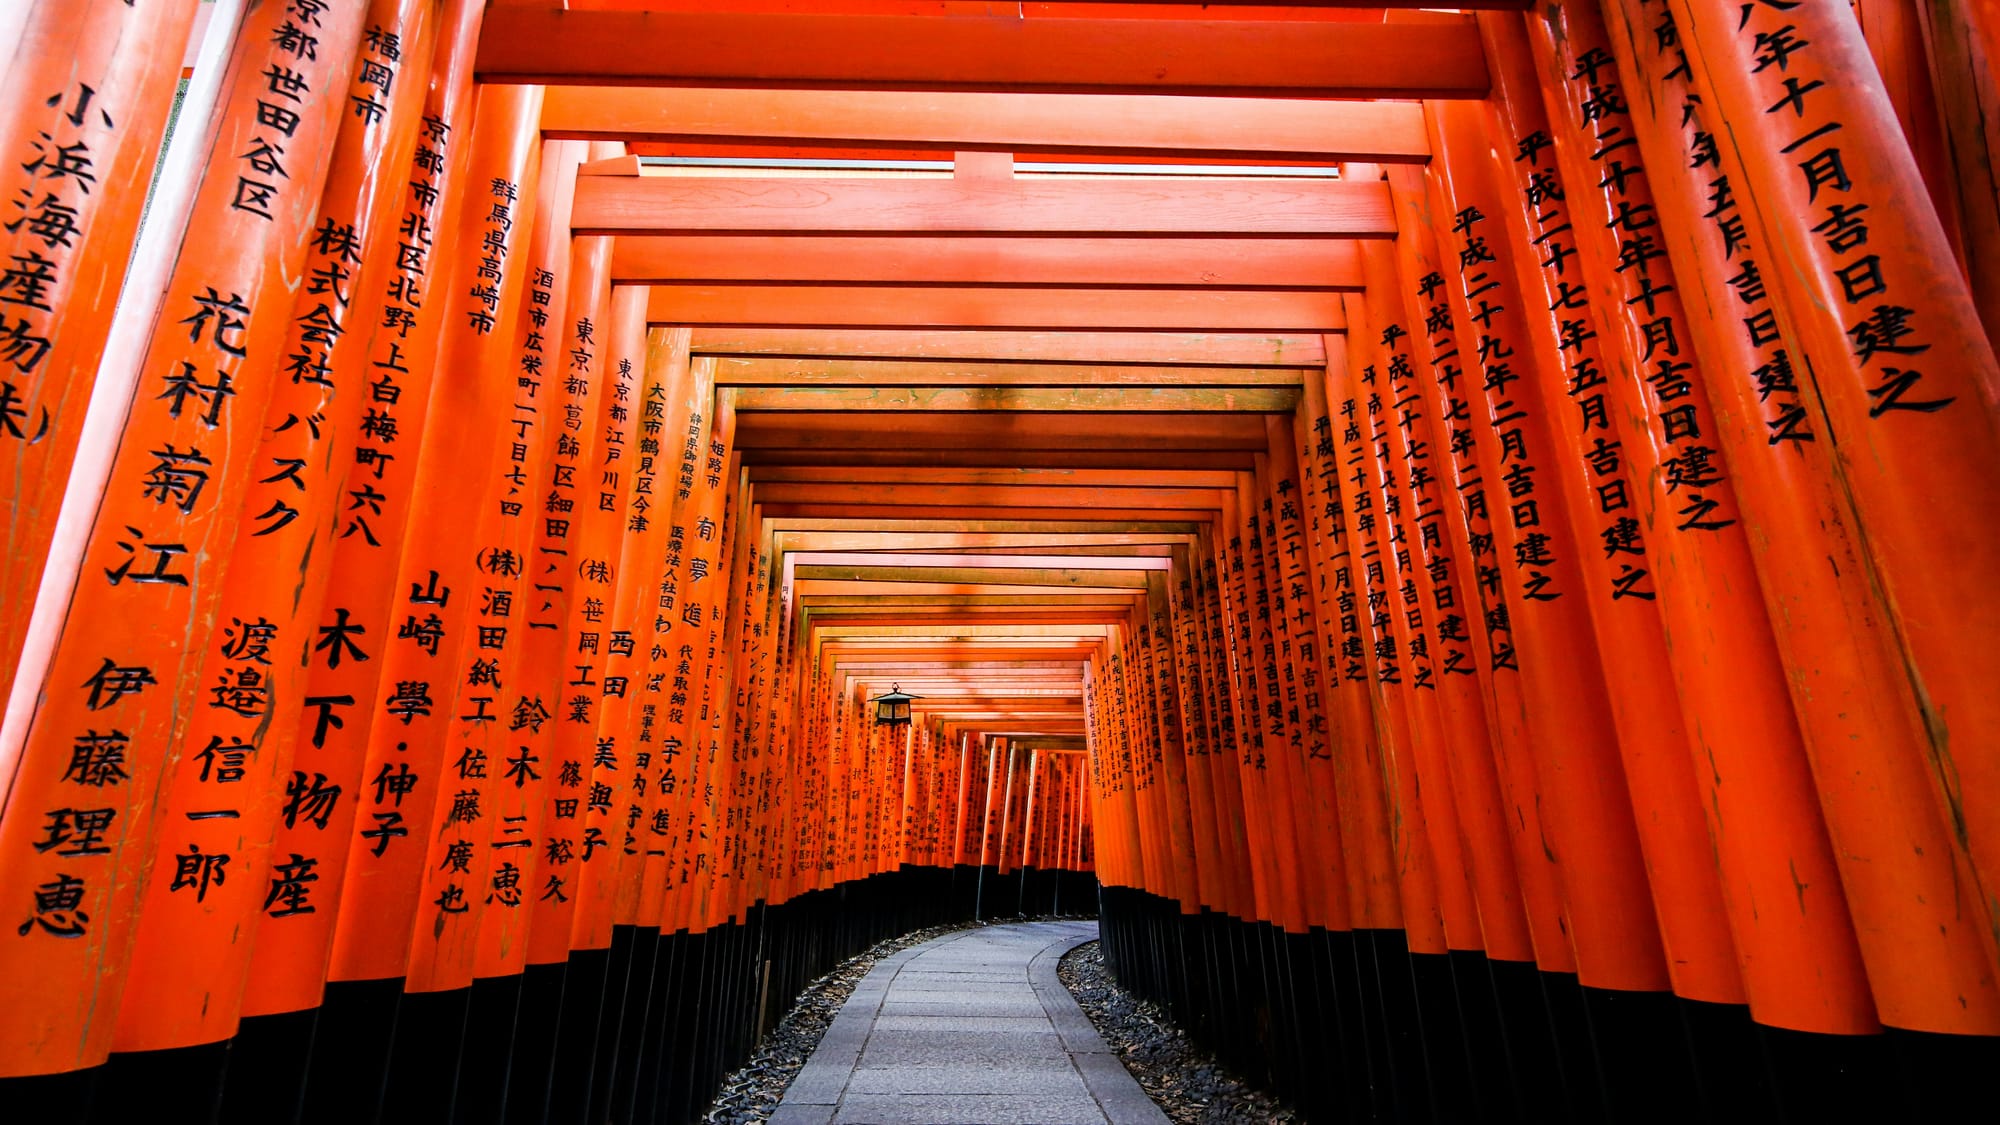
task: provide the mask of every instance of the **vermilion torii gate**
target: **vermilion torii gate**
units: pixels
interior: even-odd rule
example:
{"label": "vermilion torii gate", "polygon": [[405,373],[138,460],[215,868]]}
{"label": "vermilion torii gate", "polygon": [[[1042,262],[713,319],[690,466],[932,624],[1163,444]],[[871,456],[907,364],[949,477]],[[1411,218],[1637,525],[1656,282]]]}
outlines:
{"label": "vermilion torii gate", "polygon": [[[26,1120],[687,1121],[809,979],[874,940],[936,921],[1093,910],[1117,975],[1318,1119],[1421,1121],[1942,1115],[1993,1064],[2000,1035],[2000,666],[2000,434],[2000,198],[1994,193],[2000,23],[1982,4],[1901,0],[1499,0],[1445,13],[1410,4],[687,0],[22,0],[0,15],[0,472],[10,500],[0,575],[0,1103]],[[919,697],[909,727],[877,726],[868,701],[897,685]]]}

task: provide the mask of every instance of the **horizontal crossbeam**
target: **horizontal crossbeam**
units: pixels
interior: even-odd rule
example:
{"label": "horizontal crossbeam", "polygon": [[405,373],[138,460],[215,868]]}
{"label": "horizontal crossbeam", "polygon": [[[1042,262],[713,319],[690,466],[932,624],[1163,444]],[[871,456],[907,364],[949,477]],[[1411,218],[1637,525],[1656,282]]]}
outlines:
{"label": "horizontal crossbeam", "polygon": [[639,176],[595,175],[578,178],[570,224],[577,233],[618,235],[707,232],[815,234],[1034,234],[1236,235],[1388,238],[1396,232],[1387,183],[1331,180],[1268,180],[1154,176],[1084,179],[972,178],[925,179]]}
{"label": "horizontal crossbeam", "polygon": [[630,11],[565,10],[554,3],[544,6],[495,6],[487,12],[474,69],[479,81],[561,85],[649,85],[800,88],[1253,95],[1329,98],[1479,98],[1487,94],[1490,79],[1476,28],[1470,19],[1444,24],[1205,19],[1023,19],[1012,16],[923,16],[798,12]]}
{"label": "horizontal crossbeam", "polygon": [[1259,160],[1418,162],[1429,156],[1420,107],[1414,103],[1310,100],[1000,93],[672,88],[558,87],[546,91],[541,128],[548,137],[646,143],[671,141],[752,145],[769,143],[835,149],[887,149],[914,152],[993,151],[1027,153]]}

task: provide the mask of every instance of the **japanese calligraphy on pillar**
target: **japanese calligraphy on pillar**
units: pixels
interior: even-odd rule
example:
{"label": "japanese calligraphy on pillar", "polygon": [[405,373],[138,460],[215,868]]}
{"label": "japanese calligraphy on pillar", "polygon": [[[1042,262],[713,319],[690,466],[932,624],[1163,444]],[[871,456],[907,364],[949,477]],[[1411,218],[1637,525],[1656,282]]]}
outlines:
{"label": "japanese calligraphy on pillar", "polygon": [[[1800,395],[1798,368],[1781,334],[1776,313],[1758,263],[1750,252],[1750,238],[1735,186],[1725,170],[1699,96],[1686,87],[1690,67],[1671,13],[1662,6],[1648,43],[1642,39],[1640,49],[1650,51],[1659,65],[1659,92],[1665,104],[1679,107],[1678,130],[1688,167],[1705,190],[1707,203],[1700,216],[1719,238],[1726,258],[1735,271],[1726,277],[1739,308],[1734,319],[1747,346],[1755,351],[1760,361],[1748,372],[1735,373],[1754,384],[1759,403],[1763,403],[1769,445],[1815,441],[1815,433]],[[1858,208],[1832,203],[1820,233],[1833,253],[1844,253],[1866,244],[1868,231]],[[1785,102],[1803,110],[1803,90]]]}
{"label": "japanese calligraphy on pillar", "polygon": [[[255,522],[241,533],[228,562],[228,585],[217,613],[222,625],[203,662],[202,693],[180,740],[196,769],[180,771],[166,800],[155,874],[177,867],[184,853],[229,856],[233,878],[193,897],[154,885],[146,893],[118,1044],[120,1050],[168,1047],[226,1036],[234,1027],[258,908],[267,919],[295,918],[319,912],[321,852],[331,820],[356,780],[339,771],[330,776],[311,756],[294,768],[299,700],[313,669],[370,663],[382,632],[353,619],[350,606],[332,604],[321,622],[331,554],[323,549],[340,517],[339,483],[355,440],[368,373],[364,364],[387,270],[378,235],[393,212],[395,183],[376,174],[379,164],[407,159],[422,93],[414,82],[395,90],[404,30],[417,34],[413,46],[429,49],[431,28],[414,3],[374,0],[348,98],[389,98],[395,113],[344,114],[282,357],[282,377],[267,409],[267,426],[248,468],[251,481],[244,508]],[[279,829],[314,834],[313,846],[295,851],[271,850]],[[212,945],[218,952],[194,968],[183,960],[188,943]],[[164,462],[153,479],[200,487],[206,476],[174,478]],[[315,734],[321,712],[330,726],[338,704],[315,696]],[[284,793],[276,806],[258,798],[275,789]]]}
{"label": "japanese calligraphy on pillar", "polygon": [[122,189],[155,166],[194,6],[181,2],[16,5],[32,9],[10,77],[13,101],[0,134],[0,184],[0,341],[0,479],[10,482],[9,508],[0,553],[0,682],[11,682],[90,398],[116,310],[95,295],[120,291],[146,194]]}
{"label": "japanese calligraphy on pillar", "polygon": [[[311,218],[326,176],[340,88],[350,72],[364,5],[295,0],[256,12],[241,27],[207,171],[193,204],[185,245],[166,290],[70,609],[72,623],[54,652],[0,833],[0,900],[21,911],[17,948],[0,954],[0,975],[29,977],[15,999],[49,1021],[35,1038],[65,1045],[43,1055],[61,1070],[95,1061],[107,1044],[118,989],[124,982],[133,902],[152,851],[154,801],[187,700],[202,697],[201,670],[250,473],[207,475],[206,466],[247,464],[271,392]],[[175,870],[156,874],[174,891],[199,900],[229,876],[232,852],[191,837],[174,843]],[[81,188],[94,166],[82,133],[75,142],[49,140],[33,163],[48,187]],[[42,256],[0,279],[0,305],[44,304],[56,260]],[[62,989],[62,996],[29,999],[39,989]],[[244,186],[283,172],[267,189]],[[79,121],[91,121],[92,107],[77,103]],[[186,820],[160,832],[188,835]],[[80,981],[67,975],[65,961],[87,975]],[[111,105],[95,107],[105,129]]]}
{"label": "japanese calligraphy on pillar", "polygon": [[1454,504],[1466,529],[1470,574],[1463,577],[1479,595],[1481,621],[1492,671],[1518,670],[1508,609],[1501,595],[1500,563],[1472,419],[1473,404],[1462,396],[1461,381],[1465,378],[1455,325],[1443,291],[1446,281],[1435,270],[1422,274],[1412,285],[1412,295],[1423,312],[1423,336],[1427,349],[1424,359],[1429,372],[1428,390],[1436,424],[1434,434],[1449,462],[1450,482],[1458,495]]}

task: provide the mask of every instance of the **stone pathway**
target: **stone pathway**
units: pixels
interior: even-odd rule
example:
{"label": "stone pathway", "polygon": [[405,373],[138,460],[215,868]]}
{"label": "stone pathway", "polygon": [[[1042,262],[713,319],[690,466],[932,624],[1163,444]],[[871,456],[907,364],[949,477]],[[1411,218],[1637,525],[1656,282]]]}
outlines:
{"label": "stone pathway", "polygon": [[1061,955],[1098,935],[1095,922],[1047,922],[983,927],[951,935],[892,955],[877,964],[850,996],[771,1118],[773,1125],[825,1125],[913,1123],[1090,1123],[1094,1125],[1164,1125],[1168,1121],[1102,1040],[1056,976]]}

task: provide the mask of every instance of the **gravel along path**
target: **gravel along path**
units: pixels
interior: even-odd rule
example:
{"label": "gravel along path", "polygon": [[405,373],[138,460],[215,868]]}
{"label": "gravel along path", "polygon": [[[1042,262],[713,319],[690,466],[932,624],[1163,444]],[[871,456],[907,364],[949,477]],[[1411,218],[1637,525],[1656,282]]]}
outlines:
{"label": "gravel along path", "polygon": [[1169,1118],[1180,1125],[1218,1125],[1241,1122],[1297,1123],[1304,1119],[1273,1095],[1244,1081],[1187,1037],[1161,1006],[1135,998],[1119,986],[1104,964],[1099,943],[1090,941],[1063,957],[1057,974],[1101,1035],[1117,1052],[1125,1066]]}

